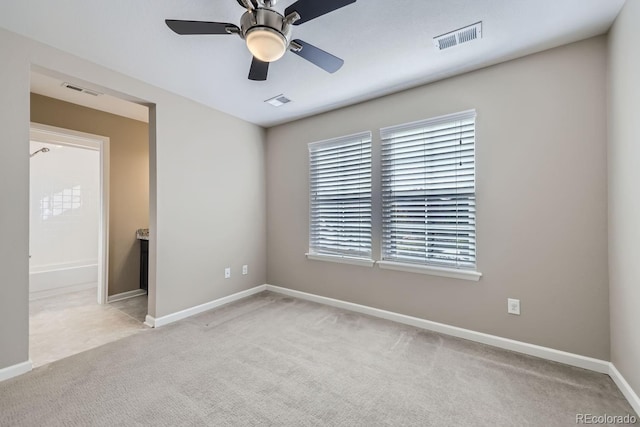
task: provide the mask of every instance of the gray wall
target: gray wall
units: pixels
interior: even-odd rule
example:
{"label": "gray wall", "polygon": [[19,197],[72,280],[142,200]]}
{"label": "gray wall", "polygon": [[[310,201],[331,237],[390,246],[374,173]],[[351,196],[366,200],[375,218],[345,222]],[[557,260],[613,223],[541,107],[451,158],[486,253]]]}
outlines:
{"label": "gray wall", "polygon": [[[267,279],[270,284],[296,289],[606,360],[609,360],[609,313],[607,268],[606,81],[606,38],[598,37],[343,109],[272,128],[267,131],[267,194],[268,242]],[[374,196],[379,190],[379,128],[473,108],[477,109],[477,203],[478,269],[484,276],[477,282],[309,260],[304,255],[308,248],[308,174],[307,143],[366,130],[374,131]],[[379,254],[380,220],[380,199],[374,198],[374,254]],[[507,315],[506,298],[521,298],[522,316]]]}
{"label": "gray wall", "polygon": [[[25,361],[28,357],[28,328],[29,114],[29,78],[31,66],[71,76],[92,87],[116,94],[129,94],[131,99],[143,100],[155,105],[150,111],[150,224],[151,228],[150,279],[150,315],[161,316],[216,299],[264,283],[266,278],[266,246],[264,132],[261,128],[52,48],[0,29],[0,94],[0,272],[0,369]],[[233,277],[225,281],[223,274],[225,266],[233,267]],[[242,263],[250,265],[250,274],[246,277],[239,274]]]}
{"label": "gray wall", "polygon": [[611,360],[635,391],[640,394],[640,305],[640,263],[638,259],[638,243],[640,239],[640,131],[638,125],[640,121],[640,52],[637,47],[640,42],[640,30],[637,23],[640,19],[640,1],[627,1],[610,33],[609,42],[609,149],[608,153],[609,193],[609,255],[611,334]]}

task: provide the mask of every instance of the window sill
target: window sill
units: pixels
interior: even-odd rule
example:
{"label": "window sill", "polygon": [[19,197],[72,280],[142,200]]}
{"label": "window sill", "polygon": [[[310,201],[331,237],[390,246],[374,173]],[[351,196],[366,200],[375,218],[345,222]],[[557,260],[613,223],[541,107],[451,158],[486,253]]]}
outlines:
{"label": "window sill", "polygon": [[445,277],[467,280],[474,281],[478,281],[482,275],[482,273],[475,271],[431,266],[410,264],[387,261],[378,261],[377,263],[380,268],[401,271],[423,274]]}
{"label": "window sill", "polygon": [[369,267],[373,267],[375,261],[367,259],[356,258],[340,256],[333,255],[319,254],[314,254],[308,253],[304,255],[306,255],[307,259],[311,260],[340,263],[360,266]]}

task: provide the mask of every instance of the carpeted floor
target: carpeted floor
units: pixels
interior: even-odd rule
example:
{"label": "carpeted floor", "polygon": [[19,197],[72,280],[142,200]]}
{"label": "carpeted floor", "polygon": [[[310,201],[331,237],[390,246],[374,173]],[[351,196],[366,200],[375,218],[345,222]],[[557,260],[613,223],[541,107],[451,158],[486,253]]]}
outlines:
{"label": "carpeted floor", "polygon": [[0,384],[0,426],[253,426],[276,425],[304,426],[315,425],[374,426],[395,425],[438,426],[575,426],[577,413],[618,415],[635,414],[608,376],[305,301],[266,292],[213,311],[105,345],[50,364]]}

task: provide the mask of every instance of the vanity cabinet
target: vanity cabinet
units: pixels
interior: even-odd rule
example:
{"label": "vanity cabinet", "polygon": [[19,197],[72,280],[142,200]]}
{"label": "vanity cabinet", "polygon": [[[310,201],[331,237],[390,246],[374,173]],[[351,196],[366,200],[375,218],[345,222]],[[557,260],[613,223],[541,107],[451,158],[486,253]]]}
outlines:
{"label": "vanity cabinet", "polygon": [[145,229],[138,229],[136,232],[136,238],[140,243],[140,285],[140,289],[148,290],[149,252],[149,228]]}
{"label": "vanity cabinet", "polygon": [[140,288],[146,290],[148,289],[148,271],[149,249],[148,251],[149,241],[147,240],[139,240],[140,242]]}

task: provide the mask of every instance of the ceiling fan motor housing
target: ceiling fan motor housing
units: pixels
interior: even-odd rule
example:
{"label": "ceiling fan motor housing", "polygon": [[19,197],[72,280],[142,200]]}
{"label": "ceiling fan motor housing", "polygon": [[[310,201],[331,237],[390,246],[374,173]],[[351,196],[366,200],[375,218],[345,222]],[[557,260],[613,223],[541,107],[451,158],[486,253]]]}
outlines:
{"label": "ceiling fan motor housing", "polygon": [[241,19],[241,31],[249,49],[256,58],[264,62],[272,62],[282,57],[289,46],[291,38],[291,26],[290,21],[286,19],[279,13],[269,8],[264,8],[260,7],[244,13]]}
{"label": "ceiling fan motor housing", "polygon": [[275,32],[284,39],[286,45],[288,45],[291,39],[292,27],[289,23],[286,22],[284,16],[274,10],[267,8],[257,8],[252,11],[244,13],[241,19],[241,29],[244,39],[252,31],[259,29]]}

